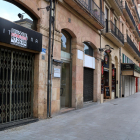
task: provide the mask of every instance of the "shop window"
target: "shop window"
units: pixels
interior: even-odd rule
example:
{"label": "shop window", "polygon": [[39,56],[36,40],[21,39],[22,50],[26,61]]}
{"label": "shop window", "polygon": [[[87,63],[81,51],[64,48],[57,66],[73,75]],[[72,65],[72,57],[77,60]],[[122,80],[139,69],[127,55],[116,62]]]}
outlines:
{"label": "shop window", "polygon": [[91,46],[86,42],[84,42],[84,52],[85,54],[93,57],[93,50]]}
{"label": "shop window", "polygon": [[68,32],[67,32],[63,30],[62,31],[61,44],[61,50],[65,52],[70,53],[71,45],[71,37]]}

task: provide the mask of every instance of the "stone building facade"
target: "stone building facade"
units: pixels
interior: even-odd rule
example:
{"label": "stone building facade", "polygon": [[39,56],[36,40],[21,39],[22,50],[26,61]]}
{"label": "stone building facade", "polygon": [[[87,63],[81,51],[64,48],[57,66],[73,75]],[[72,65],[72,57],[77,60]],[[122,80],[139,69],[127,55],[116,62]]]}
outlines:
{"label": "stone building facade", "polygon": [[[132,87],[130,95],[135,93],[135,78],[139,78],[140,74],[139,68],[140,56],[138,45],[140,37],[137,27],[139,23],[139,17],[137,14],[137,1],[126,0],[122,2],[118,0],[55,0],[55,9],[54,40],[52,36],[51,38],[54,42],[52,54],[53,58],[51,62],[51,69],[50,93],[49,106],[51,114],[54,115],[71,108],[77,109],[82,108],[85,103],[93,101],[102,103],[108,99],[120,98],[128,95],[126,94],[128,87]],[[31,28],[42,35],[42,43],[39,47],[43,50],[38,52],[34,45],[29,45],[28,48],[21,47],[16,44],[7,43],[3,41],[0,42],[0,48],[3,48],[7,53],[7,50],[12,50],[12,53],[19,51],[26,54],[23,58],[29,53],[32,57],[33,55],[32,62],[27,60],[29,59],[23,59],[23,65],[31,63],[32,64],[32,72],[25,78],[26,72],[24,67],[20,74],[22,78],[16,81],[16,75],[19,71],[11,72],[10,76],[15,76],[15,79],[9,79],[15,81],[13,84],[7,85],[8,89],[12,94],[10,97],[10,103],[7,99],[8,91],[6,91],[6,103],[3,101],[5,96],[1,93],[1,123],[10,122],[16,120],[20,120],[24,118],[36,118],[43,119],[47,118],[47,97],[48,63],[49,29],[49,12],[45,9],[38,10],[38,8],[43,8],[49,6],[50,3],[44,0],[35,0],[31,1],[27,0],[17,0],[13,1],[5,0],[18,6],[31,16],[33,20],[33,25]],[[32,74],[32,83],[28,85],[24,83],[30,83],[28,79],[30,74]],[[109,87],[110,92],[108,98],[105,92],[106,87]],[[16,62],[14,64],[20,64],[17,58],[13,58]],[[31,42],[39,42],[31,37]],[[27,97],[28,89],[31,95]],[[2,57],[5,58],[5,52]],[[6,106],[6,110],[2,107]]]}
{"label": "stone building facade", "polygon": [[[135,93],[137,88],[136,87],[136,83],[138,83],[139,72],[134,71],[136,70],[126,69],[122,69],[126,66],[130,66],[131,64],[135,64],[135,67],[139,67],[139,32],[138,27],[139,21],[138,6],[138,2],[134,0],[135,1],[126,1],[128,0],[122,1],[118,0],[114,1],[106,0],[108,1],[104,1],[104,9],[106,25],[105,29],[102,32],[102,45],[103,49],[107,44],[113,48],[111,53],[109,55],[109,65],[106,69],[106,65],[104,68],[105,72],[105,77],[106,77],[107,74],[108,78],[105,78],[105,79],[109,79],[107,83],[105,83],[105,86],[109,86],[112,94],[112,99],[126,96],[125,97]],[[102,84],[104,84],[103,80],[106,81],[102,77]],[[115,78],[113,78],[113,76],[114,72],[115,70]],[[102,54],[102,58],[103,56],[107,54]]]}

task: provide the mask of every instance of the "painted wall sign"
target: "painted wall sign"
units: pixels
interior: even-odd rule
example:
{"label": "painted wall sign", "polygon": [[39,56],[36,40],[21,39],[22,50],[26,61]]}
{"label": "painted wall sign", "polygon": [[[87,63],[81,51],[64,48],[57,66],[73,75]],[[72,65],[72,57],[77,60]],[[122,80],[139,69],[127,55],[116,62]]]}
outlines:
{"label": "painted wall sign", "polygon": [[0,42],[1,42],[14,45],[16,46],[25,48],[41,52],[42,50],[42,34],[41,34],[37,32],[24,27],[16,24],[7,20],[6,20],[2,18],[0,18]]}
{"label": "painted wall sign", "polygon": [[60,75],[60,68],[54,68],[54,77],[58,77],[59,79]]}

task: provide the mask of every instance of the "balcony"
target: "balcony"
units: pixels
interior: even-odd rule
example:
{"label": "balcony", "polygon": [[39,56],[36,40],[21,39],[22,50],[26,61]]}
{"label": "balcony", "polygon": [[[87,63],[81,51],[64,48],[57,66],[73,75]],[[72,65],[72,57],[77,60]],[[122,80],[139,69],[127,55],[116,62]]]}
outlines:
{"label": "balcony", "polygon": [[133,42],[128,35],[125,35],[125,40],[124,45],[126,50],[132,53],[131,54],[140,64],[140,53],[136,46]]}
{"label": "balcony", "polygon": [[134,16],[136,17],[138,24],[140,21],[140,19],[138,11],[136,5],[134,4],[135,5],[131,7],[133,7],[132,10],[134,11],[135,15]]}
{"label": "balcony", "polygon": [[135,29],[135,25],[136,27],[134,19],[127,5],[126,1],[124,2],[123,3],[123,12],[124,16],[132,29]]}
{"label": "balcony", "polygon": [[127,75],[136,77],[140,77],[140,67],[135,64],[123,63],[122,62],[121,67],[122,75]]}
{"label": "balcony", "polygon": [[106,27],[103,33],[104,33],[105,36],[109,39],[115,44],[119,47],[125,46],[124,45],[124,36],[121,32],[115,25],[112,21],[111,21],[106,20]]}
{"label": "balcony", "polygon": [[134,0],[128,0],[126,1],[132,5],[134,5]]}
{"label": "balcony", "polygon": [[140,33],[137,26],[135,26],[135,28],[134,33],[136,37],[138,40],[139,42],[140,40]]}
{"label": "balcony", "polygon": [[123,14],[122,11],[122,6],[123,8],[122,3],[120,0],[108,0],[109,4],[110,3],[112,10],[113,8],[115,12],[116,12],[118,16],[121,16]]}
{"label": "balcony", "polygon": [[93,0],[63,0],[68,4],[77,12],[82,16],[88,21],[92,24],[98,29],[103,29],[105,25],[104,18],[104,13],[102,11]]}

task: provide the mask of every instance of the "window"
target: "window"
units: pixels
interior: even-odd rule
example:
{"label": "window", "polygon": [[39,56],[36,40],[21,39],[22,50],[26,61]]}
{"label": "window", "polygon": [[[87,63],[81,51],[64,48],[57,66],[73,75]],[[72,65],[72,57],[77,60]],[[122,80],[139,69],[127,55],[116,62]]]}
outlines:
{"label": "window", "polygon": [[108,10],[105,6],[105,19],[108,20]]}
{"label": "window", "polygon": [[126,35],[128,35],[128,30],[126,30]]}
{"label": "window", "polygon": [[93,50],[91,46],[88,44],[90,43],[84,42],[84,52],[85,54],[93,57]]}
{"label": "window", "polygon": [[70,53],[71,43],[71,35],[70,37],[69,33],[65,32],[67,31],[62,30],[61,44],[61,50],[65,52]]}
{"label": "window", "polygon": [[117,28],[117,21],[114,17],[114,23]]}
{"label": "window", "polygon": [[122,34],[124,34],[124,26],[122,22]]}

